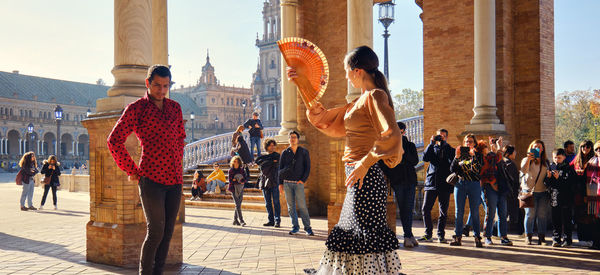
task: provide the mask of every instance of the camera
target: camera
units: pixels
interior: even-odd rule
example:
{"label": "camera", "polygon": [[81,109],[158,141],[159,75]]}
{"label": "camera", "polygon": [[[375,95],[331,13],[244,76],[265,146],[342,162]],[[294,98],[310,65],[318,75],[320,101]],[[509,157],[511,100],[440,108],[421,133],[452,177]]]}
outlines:
{"label": "camera", "polygon": [[437,142],[439,142],[443,141],[443,137],[441,135],[438,135],[434,136],[433,140]]}

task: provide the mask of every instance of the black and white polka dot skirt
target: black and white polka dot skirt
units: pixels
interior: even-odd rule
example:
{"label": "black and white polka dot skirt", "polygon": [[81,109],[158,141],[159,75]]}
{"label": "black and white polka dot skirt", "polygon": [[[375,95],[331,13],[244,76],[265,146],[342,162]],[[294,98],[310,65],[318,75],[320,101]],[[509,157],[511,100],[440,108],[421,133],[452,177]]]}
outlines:
{"label": "black and white polka dot skirt", "polygon": [[[327,250],[321,260],[317,274],[400,274],[401,265],[400,260],[396,252],[399,246],[397,237],[387,224],[386,217],[387,188],[383,173],[379,166],[375,164],[368,171],[361,189],[358,189],[358,184],[348,188],[338,223],[333,229],[326,242]],[[346,165],[346,177],[354,170],[354,166]]]}

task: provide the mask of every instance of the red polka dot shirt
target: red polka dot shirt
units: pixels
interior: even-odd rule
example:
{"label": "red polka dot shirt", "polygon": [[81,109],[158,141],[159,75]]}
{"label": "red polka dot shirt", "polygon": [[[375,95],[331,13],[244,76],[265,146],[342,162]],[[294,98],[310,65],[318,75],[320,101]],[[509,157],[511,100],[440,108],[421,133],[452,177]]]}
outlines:
{"label": "red polka dot shirt", "polygon": [[[182,163],[185,135],[181,106],[175,101],[165,97],[162,111],[150,100],[147,91],[145,96],[128,105],[107,138],[108,147],[118,167],[130,175],[135,174],[146,177],[153,181],[166,185],[182,184]],[[142,151],[139,166],[135,164],[124,145],[127,138],[134,131],[141,144]]]}

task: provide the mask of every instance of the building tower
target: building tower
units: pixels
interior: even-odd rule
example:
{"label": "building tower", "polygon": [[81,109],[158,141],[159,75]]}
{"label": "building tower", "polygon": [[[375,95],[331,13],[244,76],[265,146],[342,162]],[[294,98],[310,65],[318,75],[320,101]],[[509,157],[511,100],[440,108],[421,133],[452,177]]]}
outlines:
{"label": "building tower", "polygon": [[253,76],[253,81],[252,85],[253,93],[253,106],[255,106],[255,111],[261,112],[261,119],[264,126],[277,127],[280,125],[281,117],[281,90],[280,86],[281,76],[280,68],[281,60],[281,56],[276,41],[280,39],[280,0],[266,0],[263,5],[263,16],[264,26],[262,38],[257,35],[256,45],[259,49],[259,59],[257,69]]}

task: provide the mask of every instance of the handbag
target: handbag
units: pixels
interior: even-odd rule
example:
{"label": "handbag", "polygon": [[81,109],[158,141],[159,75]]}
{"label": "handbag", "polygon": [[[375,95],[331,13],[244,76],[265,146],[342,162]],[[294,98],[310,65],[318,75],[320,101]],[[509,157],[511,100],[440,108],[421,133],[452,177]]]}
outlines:
{"label": "handbag", "polygon": [[44,179],[43,177],[42,181],[44,185],[49,185],[51,181],[52,175],[53,177],[54,170],[55,169],[53,169],[50,176],[44,176]]}
{"label": "handbag", "polygon": [[[534,207],[533,188],[532,188],[531,192],[523,193],[525,192],[520,192],[518,196],[519,202],[519,208],[523,209],[526,208],[532,208]],[[534,184],[537,184],[537,182],[541,173],[542,167],[540,163],[540,168]],[[523,180],[526,178],[522,176]]]}
{"label": "handbag", "polygon": [[446,182],[449,184],[454,186],[457,182],[458,182],[459,178],[457,174],[453,172],[454,173],[452,173],[446,178]]}
{"label": "handbag", "polygon": [[16,185],[22,185],[23,181],[23,169],[20,169],[16,176],[15,181],[16,181]]}

